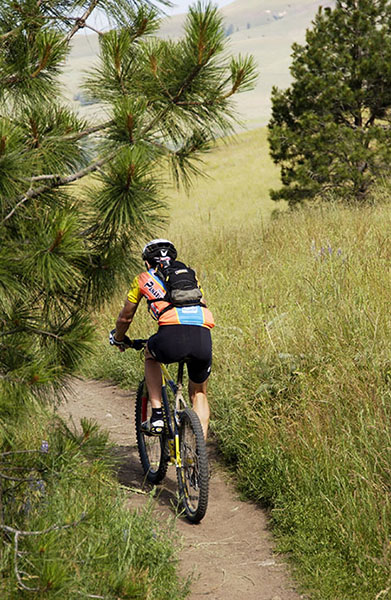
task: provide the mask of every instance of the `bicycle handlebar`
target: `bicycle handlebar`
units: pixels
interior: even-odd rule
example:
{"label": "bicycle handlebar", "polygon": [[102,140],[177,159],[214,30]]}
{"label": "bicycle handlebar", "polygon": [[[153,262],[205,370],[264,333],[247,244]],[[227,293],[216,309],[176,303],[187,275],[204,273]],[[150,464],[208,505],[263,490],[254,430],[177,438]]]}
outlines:
{"label": "bicycle handlebar", "polygon": [[139,351],[144,349],[148,340],[149,339],[130,339],[128,337],[124,345],[128,348],[134,349]]}
{"label": "bicycle handlebar", "polygon": [[129,348],[132,348],[139,351],[144,349],[148,340],[146,339],[135,339],[131,340],[126,334],[121,341],[117,341],[115,337],[115,328],[109,333],[109,341],[110,345],[119,347],[122,352]]}

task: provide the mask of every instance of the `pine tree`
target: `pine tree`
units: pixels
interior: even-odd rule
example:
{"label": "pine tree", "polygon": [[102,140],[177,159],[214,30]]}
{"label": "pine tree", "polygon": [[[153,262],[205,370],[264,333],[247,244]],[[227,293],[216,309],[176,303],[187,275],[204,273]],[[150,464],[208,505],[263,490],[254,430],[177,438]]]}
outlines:
{"label": "pine tree", "polygon": [[269,139],[273,160],[281,166],[282,189],[271,192],[274,200],[286,199],[291,206],[308,199],[339,199],[360,204],[367,201],[372,185],[390,176],[391,142],[390,116],[391,100],[391,2],[387,0],[337,0],[335,8],[320,8],[311,29],[307,31],[305,45],[293,45],[291,73],[293,78],[293,84],[284,91],[274,88],[272,94],[272,116],[269,126]]}
{"label": "pine tree", "polygon": [[[65,377],[74,371],[91,347],[92,333],[91,316],[130,275],[142,241],[154,233],[161,222],[164,200],[163,187],[170,171],[178,182],[188,183],[199,171],[198,161],[216,138],[231,131],[235,116],[231,103],[232,94],[252,88],[255,76],[252,58],[227,59],[224,55],[224,27],[216,7],[199,2],[189,10],[183,39],[165,42],[155,36],[159,23],[159,10],[148,1],[124,0],[3,0],[0,7],[0,294],[0,414],[23,405],[27,398],[44,398],[60,388]],[[59,78],[68,58],[72,39],[79,29],[90,26],[91,13],[98,8],[105,11],[113,28],[100,36],[100,64],[87,75],[85,93],[103,106],[107,119],[93,125],[70,110],[63,101]]]}

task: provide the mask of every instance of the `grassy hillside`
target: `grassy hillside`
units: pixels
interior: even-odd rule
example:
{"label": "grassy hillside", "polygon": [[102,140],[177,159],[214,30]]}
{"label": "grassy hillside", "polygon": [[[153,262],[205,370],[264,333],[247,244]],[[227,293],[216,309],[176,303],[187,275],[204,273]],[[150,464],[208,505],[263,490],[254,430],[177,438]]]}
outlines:
{"label": "grassy hillside", "polygon": [[[264,34],[278,22],[282,25],[279,30],[287,32],[301,29],[304,22],[306,28],[320,6],[331,6],[335,5],[335,0],[285,0],[235,0],[220,9],[227,30],[231,24],[234,30],[229,34],[234,36],[239,31],[245,30],[249,32],[256,28],[264,28]],[[161,36],[174,38],[181,35],[186,14],[179,14],[162,21]]]}
{"label": "grassy hillside", "polygon": [[[317,0],[237,0],[221,9],[227,29],[232,29],[232,33],[229,37],[229,51],[233,54],[253,54],[259,66],[260,77],[255,91],[239,95],[236,101],[237,110],[246,128],[255,128],[268,122],[270,114],[270,95],[273,84],[283,88],[288,87],[290,80],[289,68],[292,42],[304,42],[305,31],[310,25],[319,5],[330,6],[335,5],[335,0],[324,1]],[[79,91],[83,72],[92,66],[98,51],[98,40],[96,34],[87,34],[85,32],[75,36],[70,61],[63,78],[67,94],[70,101]],[[176,38],[181,35],[185,15],[177,15],[164,21],[160,32],[160,36]],[[96,107],[82,107],[76,103],[83,113],[92,116],[97,113],[99,119],[99,112]]]}
{"label": "grassy hillside", "polygon": [[[194,224],[208,231],[220,231],[227,228],[244,229],[250,222],[261,223],[267,219],[276,206],[269,198],[269,189],[279,183],[279,170],[268,155],[266,133],[265,128],[242,134],[221,142],[206,158],[203,167],[207,176],[196,181],[188,194],[184,189],[179,190],[172,188],[167,190],[170,216],[169,233],[177,239],[184,229],[191,228]],[[180,240],[179,244],[185,251],[187,243],[184,239],[182,245]]]}
{"label": "grassy hillside", "polygon": [[[291,556],[299,580],[314,600],[369,600],[390,598],[391,478],[391,405],[390,388],[391,322],[389,317],[391,224],[389,207],[381,204],[359,210],[331,206],[281,214],[270,221],[271,208],[265,189],[278,178],[265,153],[264,132],[256,131],[239,137],[237,145],[219,148],[207,161],[215,178],[198,184],[189,196],[172,196],[172,219],[164,233],[178,243],[182,255],[197,268],[217,322],[213,334],[215,359],[210,385],[213,430],[228,462],[235,468],[240,488],[248,497],[269,506],[279,548]],[[92,369],[95,375],[115,377],[131,385],[143,368],[130,356],[119,357],[104,345]],[[110,306],[100,325],[103,340],[121,304],[119,299]],[[131,335],[143,335],[152,330],[146,312],[141,310]]]}
{"label": "grassy hillside", "polygon": [[213,382],[213,404],[214,428],[226,457],[234,465],[243,491],[254,499],[269,505],[280,548],[292,556],[298,569],[298,577],[318,600],[366,600],[389,597],[390,564],[391,506],[389,491],[391,485],[390,368],[391,337],[388,301],[391,292],[389,272],[390,220],[389,206],[359,210],[328,208],[288,215],[273,222],[262,236],[249,227],[246,235],[235,237],[227,245],[218,240],[208,240],[218,257],[213,263],[219,285],[212,285],[213,303],[219,326],[215,333],[215,368]]}

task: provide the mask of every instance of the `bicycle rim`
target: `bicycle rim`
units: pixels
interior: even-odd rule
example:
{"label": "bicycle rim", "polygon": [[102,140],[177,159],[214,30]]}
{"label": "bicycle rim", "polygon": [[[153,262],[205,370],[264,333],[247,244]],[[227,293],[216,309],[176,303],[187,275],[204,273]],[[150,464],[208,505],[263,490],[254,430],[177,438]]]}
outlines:
{"label": "bicycle rim", "polygon": [[144,381],[139,384],[136,400],[136,410],[135,417],[137,444],[141,463],[145,474],[148,481],[155,484],[159,483],[165,476],[167,471],[168,465],[166,453],[166,434],[164,433],[158,436],[152,436],[143,433],[141,429],[141,423],[150,418],[152,413],[151,404],[149,400]]}
{"label": "bicycle rim", "polygon": [[198,523],[205,515],[207,509],[209,488],[209,478],[207,452],[201,424],[198,417],[194,411],[189,408],[185,408],[180,414],[180,426],[179,430],[180,446],[181,468],[177,468],[178,485],[182,503],[187,519],[193,523]]}

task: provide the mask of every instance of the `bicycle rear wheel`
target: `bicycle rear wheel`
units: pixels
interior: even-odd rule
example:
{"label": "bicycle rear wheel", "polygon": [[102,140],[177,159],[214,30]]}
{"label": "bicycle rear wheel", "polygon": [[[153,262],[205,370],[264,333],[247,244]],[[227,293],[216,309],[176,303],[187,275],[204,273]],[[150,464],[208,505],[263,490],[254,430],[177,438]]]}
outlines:
{"label": "bicycle rear wheel", "polygon": [[141,428],[141,423],[150,418],[152,413],[151,405],[145,383],[143,380],[139,385],[137,393],[136,402],[135,419],[137,443],[141,463],[145,474],[148,481],[154,484],[158,484],[165,477],[168,466],[168,462],[166,452],[167,438],[164,431],[160,436],[144,434]]}
{"label": "bicycle rear wheel", "polygon": [[181,467],[177,469],[177,473],[178,485],[182,503],[187,519],[193,523],[198,523],[205,515],[208,503],[209,483],[209,476],[207,452],[201,424],[197,415],[193,410],[187,407],[179,413],[180,419],[179,431]]}

